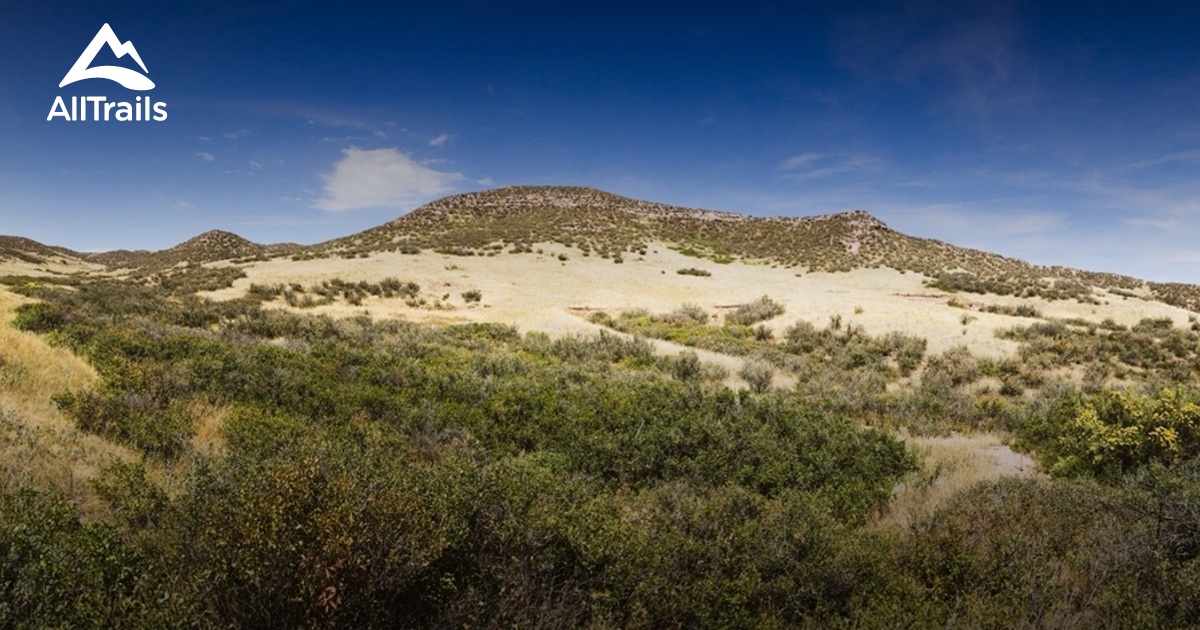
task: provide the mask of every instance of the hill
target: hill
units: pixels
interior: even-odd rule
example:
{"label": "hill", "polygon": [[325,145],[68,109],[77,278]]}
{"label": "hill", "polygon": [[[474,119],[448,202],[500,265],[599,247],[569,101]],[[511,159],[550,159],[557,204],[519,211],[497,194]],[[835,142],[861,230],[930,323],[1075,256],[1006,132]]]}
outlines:
{"label": "hill", "polygon": [[65,248],[48,246],[29,238],[13,236],[0,236],[0,261],[18,261],[33,264],[43,264],[47,262],[52,262],[66,263],[79,261],[83,256],[78,253]]}
{"label": "hill", "polygon": [[996,254],[955,246],[936,240],[912,237],[891,229],[867,212],[857,211],[803,218],[757,217],[727,212],[693,209],[631,199],[590,188],[572,187],[518,186],[446,197],[421,207],[387,224],[313,247],[308,254],[353,256],[378,251],[413,252],[426,249],[460,255],[488,255],[505,250],[524,252],[531,244],[553,242],[580,250],[580,254],[614,258],[644,251],[649,241],[665,242],[682,253],[719,262],[736,260],[757,261],[810,271],[848,271],[854,269],[885,267],[941,279],[950,288],[977,287],[993,293],[1077,297],[1086,293],[1089,286],[1130,291],[1145,289],[1182,306],[1196,295],[1180,287],[1152,286],[1129,276],[1084,271],[1058,266],[1039,266]]}
{"label": "hill", "polygon": [[168,249],[159,251],[141,250],[117,250],[87,255],[88,260],[116,269],[134,269],[140,271],[155,271],[185,263],[199,264],[238,259],[284,254],[302,247],[291,243],[268,245],[257,244],[231,232],[220,230],[209,230]]}
{"label": "hill", "polygon": [[[75,256],[116,269],[156,272],[185,262],[198,263],[288,256],[293,259],[362,258],[385,251],[412,254],[424,251],[464,257],[533,252],[534,244],[557,244],[575,250],[579,256],[621,261],[630,256],[645,255],[648,244],[659,243],[689,257],[725,264],[736,260],[773,265],[808,272],[845,272],[857,269],[885,268],[922,274],[937,288],[950,291],[1090,300],[1093,288],[1156,300],[1191,310],[1200,309],[1200,287],[1179,283],[1150,283],[1128,276],[1033,264],[1000,255],[900,233],[862,210],[808,217],[758,217],[730,212],[688,208],[634,199],[590,188],[557,186],[515,186],[443,197],[378,227],[308,247],[294,244],[259,245],[227,231],[211,230],[164,251],[124,250]],[[19,255],[36,257],[40,254],[17,249]]]}
{"label": "hill", "polygon": [[50,246],[28,238],[13,236],[0,236],[0,277],[5,275],[46,277],[68,275],[103,271],[103,267],[89,260],[87,254],[79,253],[63,247]]}
{"label": "hill", "polygon": [[[591,316],[645,310],[661,314],[691,303],[718,315],[767,294],[785,307],[786,314],[764,324],[778,334],[799,323],[821,326],[835,318],[876,333],[895,332],[925,338],[932,353],[967,345],[977,354],[999,359],[1016,353],[1019,344],[996,333],[1035,319],[1056,318],[1134,326],[1146,318],[1164,318],[1187,325],[1188,313],[1138,279],[1052,267],[1040,267],[1002,256],[904,235],[863,211],[804,218],[764,218],[639,201],[587,188],[517,187],[445,197],[376,228],[280,256],[238,264],[245,278],[229,277],[232,286],[203,294],[221,300],[266,295],[276,306],[338,317],[361,315],[441,324],[501,322],[557,336],[597,331]],[[736,374],[745,362],[718,351],[700,356]],[[665,339],[655,342],[660,352],[677,353],[688,344]],[[396,292],[397,283],[419,285],[420,291]],[[1179,297],[1196,288],[1180,284]]]}
{"label": "hill", "polygon": [[236,234],[220,230],[210,230],[188,240],[162,252],[165,256],[190,261],[206,262],[259,255],[265,251],[265,247],[250,241]]}

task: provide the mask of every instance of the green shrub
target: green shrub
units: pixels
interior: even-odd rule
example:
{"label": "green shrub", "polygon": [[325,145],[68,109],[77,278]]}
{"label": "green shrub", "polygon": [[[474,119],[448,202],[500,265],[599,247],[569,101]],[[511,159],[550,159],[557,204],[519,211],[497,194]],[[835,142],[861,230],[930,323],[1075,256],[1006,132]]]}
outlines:
{"label": "green shrub", "polygon": [[966,346],[955,346],[941,355],[930,357],[927,364],[925,378],[938,378],[944,376],[953,388],[974,383],[983,375],[979,367],[978,361]]}
{"label": "green shrub", "polygon": [[[499,325],[479,324],[432,328],[396,321],[315,317],[263,308],[253,301],[194,304],[216,319],[204,331],[179,327],[181,301],[160,288],[107,284],[43,293],[61,316],[50,323],[52,337],[88,358],[102,378],[94,391],[59,398],[64,412],[83,429],[144,451],[152,460],[107,466],[92,486],[103,505],[109,559],[123,571],[121,580],[71,583],[87,592],[65,595],[60,581],[38,574],[43,591],[20,581],[37,554],[10,554],[0,533],[0,583],[46,599],[40,605],[62,617],[33,613],[31,623],[214,626],[625,625],[670,623],[800,625],[844,618],[867,586],[879,560],[861,553],[857,531],[917,463],[901,441],[886,433],[862,427],[857,416],[787,393],[750,394],[705,382],[725,375],[691,353],[664,360],[645,339],[612,334],[555,339]],[[703,309],[682,309],[670,324],[643,313],[623,321],[754,349],[777,345],[748,326],[709,326]],[[193,409],[230,408],[221,430],[224,447],[211,453],[188,453]],[[870,345],[875,341],[849,327],[833,343]],[[332,281],[317,290],[371,294],[370,288]],[[19,593],[0,602],[0,615],[28,609]],[[77,526],[68,519],[51,524],[56,536],[73,536]],[[93,621],[91,604],[113,598],[100,621]],[[73,567],[51,557],[47,565],[66,575]],[[89,551],[56,539],[62,547],[85,559]],[[879,378],[868,387],[878,397],[887,385]],[[674,585],[676,596],[662,597],[662,585]]]}
{"label": "green shrub", "polygon": [[247,288],[247,296],[253,299],[264,300],[264,301],[273,299],[283,294],[285,289],[283,284],[268,285],[252,284]]}
{"label": "green shrub", "polygon": [[156,397],[155,393],[108,387],[103,387],[98,392],[66,393],[55,397],[56,404],[83,431],[96,434],[135,448],[150,456],[172,459],[184,451],[195,432],[194,422],[185,401],[169,401]]}
{"label": "green shrub", "polygon": [[751,389],[757,393],[763,393],[769,390],[771,387],[774,371],[765,361],[757,360],[752,360],[745,363],[738,373],[750,385]]}
{"label": "green shrub", "polygon": [[609,327],[613,327],[615,320],[606,312],[602,311],[598,311],[589,315],[588,320],[591,323],[602,326]]}
{"label": "green shrub", "polygon": [[13,326],[18,329],[30,332],[41,333],[49,332],[65,324],[65,319],[59,308],[53,305],[45,303],[33,303],[20,305],[16,310],[16,316],[13,321]]}
{"label": "green shrub", "polygon": [[702,364],[697,354],[693,351],[688,350],[680,353],[669,362],[669,367],[671,372],[675,378],[681,381],[691,381],[700,379],[703,373]]}
{"label": "green shrub", "polygon": [[151,626],[175,623],[184,618],[202,625],[209,621],[202,612],[188,606],[190,592],[172,592],[168,582],[155,574],[155,561],[125,543],[113,528],[102,523],[82,521],[73,505],[62,497],[26,489],[11,493],[0,493],[0,596],[0,625],[7,627],[52,627]]}
{"label": "green shrub", "polygon": [[677,309],[667,314],[653,317],[652,320],[658,322],[663,322],[678,326],[702,325],[707,323],[710,318],[709,313],[697,304],[686,303]]}
{"label": "green shrub", "polygon": [[726,322],[738,325],[750,325],[771,319],[784,313],[784,307],[767,296],[764,296],[754,301],[740,306],[726,317]]}

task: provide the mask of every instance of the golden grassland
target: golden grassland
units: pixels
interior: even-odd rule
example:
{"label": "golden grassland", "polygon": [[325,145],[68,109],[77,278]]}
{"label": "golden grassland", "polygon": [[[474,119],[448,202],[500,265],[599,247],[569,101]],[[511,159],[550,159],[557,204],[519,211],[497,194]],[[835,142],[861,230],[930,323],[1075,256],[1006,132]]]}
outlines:
{"label": "golden grassland", "polygon": [[[995,335],[996,331],[1036,319],[986,312],[987,306],[1029,306],[1045,317],[1089,319],[1098,323],[1107,317],[1129,327],[1144,318],[1168,317],[1183,326],[1190,312],[1161,302],[1100,293],[1099,304],[1031,297],[947,293],[925,286],[926,276],[880,267],[836,273],[798,273],[792,269],[752,262],[701,263],[709,278],[678,274],[676,270],[697,264],[695,259],[670,249],[666,243],[650,242],[644,255],[628,257],[620,265],[596,256],[582,257],[561,245],[537,242],[530,253],[467,258],[427,251],[417,254],[381,251],[354,258],[332,258],[295,261],[284,257],[239,265],[247,275],[228,288],[201,294],[223,300],[244,296],[251,285],[284,285],[295,283],[309,287],[334,280],[376,282],[389,277],[418,282],[425,304],[418,305],[405,299],[368,297],[356,306],[343,300],[295,311],[343,317],[366,313],[378,318],[398,318],[427,323],[501,322],[554,335],[595,332],[598,328],[586,321],[587,314],[599,310],[613,314],[641,307],[659,313],[689,302],[717,312],[767,294],[787,307],[785,315],[765,324],[778,332],[801,319],[822,327],[835,315],[876,335],[895,331],[927,338],[931,354],[966,344],[977,355],[997,358],[1012,355],[1018,346]],[[476,289],[483,296],[479,303],[467,303],[460,295]],[[947,304],[957,297],[966,309]],[[271,304],[287,308],[281,298]]]}

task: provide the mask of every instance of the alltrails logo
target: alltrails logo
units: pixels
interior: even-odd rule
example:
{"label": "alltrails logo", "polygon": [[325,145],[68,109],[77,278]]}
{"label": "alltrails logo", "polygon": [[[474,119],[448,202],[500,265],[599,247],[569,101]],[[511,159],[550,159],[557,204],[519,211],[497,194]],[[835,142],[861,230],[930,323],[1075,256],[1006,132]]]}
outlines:
{"label": "alltrails logo", "polygon": [[[129,55],[145,73],[149,72],[131,41],[121,42],[107,22],[101,28],[59,84],[60,89],[75,82],[91,79],[107,79],[115,82],[130,90],[145,91],[153,89],[155,85],[146,75],[131,69],[117,66],[90,66],[97,55],[106,44],[117,58]],[[137,96],[133,102],[110,101],[104,96],[71,96],[69,108],[62,95],[56,97],[47,118],[47,122],[59,117],[68,121],[165,121],[168,116],[165,102],[153,102],[150,96]]]}

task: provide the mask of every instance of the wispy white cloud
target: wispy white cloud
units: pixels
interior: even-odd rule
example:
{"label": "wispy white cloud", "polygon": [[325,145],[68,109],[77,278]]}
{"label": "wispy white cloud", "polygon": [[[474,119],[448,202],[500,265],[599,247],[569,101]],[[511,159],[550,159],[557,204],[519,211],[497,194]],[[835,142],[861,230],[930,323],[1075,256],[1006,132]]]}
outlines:
{"label": "wispy white cloud", "polygon": [[1191,241],[1191,236],[1200,233],[1200,185],[1172,185],[1154,188],[1115,187],[1104,188],[1102,199],[1105,206],[1121,213],[1121,221],[1129,225],[1137,225],[1155,228],[1165,235],[1176,237],[1186,233]]}
{"label": "wispy white cloud", "polygon": [[429,145],[435,147],[439,147],[444,145],[451,137],[450,134],[442,133],[437,136],[429,140]]}
{"label": "wispy white cloud", "polygon": [[925,233],[956,234],[971,238],[992,239],[1041,234],[1061,233],[1066,226],[1065,216],[1058,213],[1033,210],[981,208],[968,204],[935,204],[909,209],[906,217],[915,224],[927,226],[929,231],[921,230]]}
{"label": "wispy white cloud", "polygon": [[453,183],[463,178],[462,173],[438,171],[413,160],[409,155],[394,148],[367,150],[350,147],[342,151],[344,157],[334,165],[333,171],[321,176],[324,181],[323,196],[312,203],[313,207],[328,211],[344,211],[365,208],[395,208],[410,209],[435,197],[453,191]]}
{"label": "wispy white cloud", "polygon": [[802,180],[818,179],[840,174],[872,170],[878,168],[878,160],[863,154],[828,153],[810,152],[796,155],[786,160],[775,169],[789,179]]}
{"label": "wispy white cloud", "polygon": [[258,171],[264,168],[262,164],[254,160],[250,160],[249,163],[250,168],[254,171]]}
{"label": "wispy white cloud", "polygon": [[299,119],[309,128],[336,128],[357,130],[377,139],[387,138],[390,131],[407,133],[407,129],[398,126],[393,120],[377,121],[364,116],[342,110],[331,109],[302,102],[283,100],[263,100],[265,101],[233,102],[220,103],[221,106],[234,111],[286,119]]}
{"label": "wispy white cloud", "polygon": [[495,186],[495,180],[491,177],[485,177],[480,179],[476,180],[476,184],[483,186]]}
{"label": "wispy white cloud", "polygon": [[308,109],[292,112],[292,113],[304,119],[307,126],[312,127],[325,127],[355,129],[366,132],[379,139],[385,139],[389,136],[379,125],[369,121],[336,113]]}
{"label": "wispy white cloud", "polygon": [[195,153],[195,157],[196,157],[208,163],[212,163],[216,161],[216,157],[212,154],[208,152],[200,151]]}
{"label": "wispy white cloud", "polygon": [[780,165],[780,170],[795,170],[822,158],[826,154],[811,152],[794,156],[790,158]]}
{"label": "wispy white cloud", "polygon": [[234,131],[222,134],[225,139],[232,141],[236,141],[241,139],[245,137],[250,134],[250,130],[246,129]]}
{"label": "wispy white cloud", "polygon": [[1200,149],[1191,149],[1187,150],[1175,151],[1152,158],[1142,160],[1128,164],[1124,168],[1128,170],[1137,170],[1153,168],[1167,164],[1180,163],[1193,163],[1200,162]]}
{"label": "wispy white cloud", "polygon": [[326,136],[321,138],[321,142],[329,144],[337,144],[344,145],[357,142],[368,142],[372,140],[370,137],[359,135],[349,135],[345,136]]}

